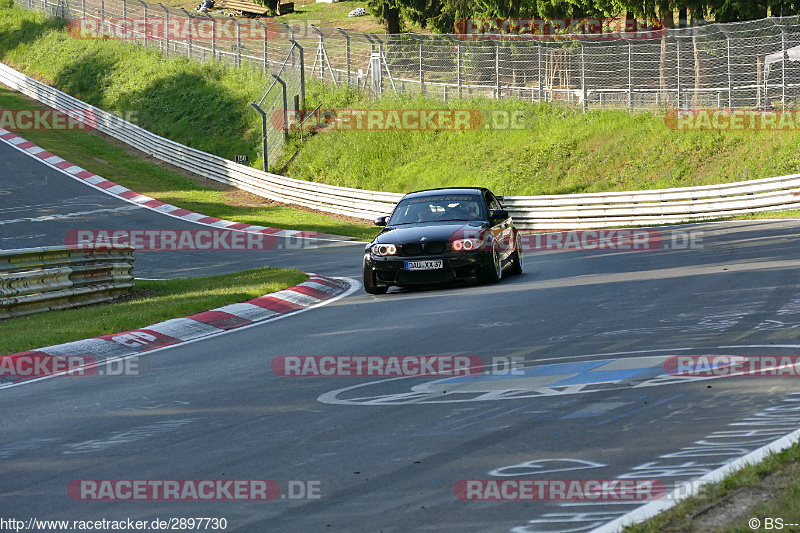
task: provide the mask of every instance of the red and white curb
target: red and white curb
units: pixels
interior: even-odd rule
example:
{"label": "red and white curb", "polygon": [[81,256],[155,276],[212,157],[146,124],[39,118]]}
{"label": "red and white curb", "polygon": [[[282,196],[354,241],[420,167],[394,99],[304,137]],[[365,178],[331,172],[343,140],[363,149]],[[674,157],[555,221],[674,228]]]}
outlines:
{"label": "red and white curb", "polygon": [[[0,139],[19,150],[37,158],[51,167],[77,180],[87,184],[110,195],[140,206],[166,215],[215,228],[272,235],[280,237],[307,238],[319,236],[324,234],[315,232],[274,228],[231,221],[201,214],[169,204],[131,190],[71,163],[51,153],[18,135],[0,127]],[[341,240],[349,240],[344,236]]]}
{"label": "red and white curb", "polygon": [[[95,364],[100,364],[188,342],[192,342],[232,330],[252,326],[332,302],[349,294],[358,288],[358,284],[347,278],[337,279],[310,274],[310,278],[301,284],[244,302],[232,304],[186,317],[171,319],[139,329],[91,338],[8,355],[0,356],[0,368],[17,368],[14,358],[70,358],[83,357]],[[30,377],[25,379],[0,375],[0,389],[23,383],[55,376],[60,374]],[[66,363],[60,366],[56,360],[50,368],[67,368]]]}

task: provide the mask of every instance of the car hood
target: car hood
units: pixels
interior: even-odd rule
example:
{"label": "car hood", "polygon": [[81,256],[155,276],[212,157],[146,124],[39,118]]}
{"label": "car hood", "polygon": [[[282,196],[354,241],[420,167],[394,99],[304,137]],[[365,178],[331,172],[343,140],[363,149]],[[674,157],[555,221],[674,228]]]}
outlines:
{"label": "car hood", "polygon": [[448,241],[470,235],[489,225],[484,221],[459,221],[457,222],[447,222],[412,225],[389,226],[374,239],[373,243],[390,244],[418,243],[423,238],[430,242],[439,241]]}

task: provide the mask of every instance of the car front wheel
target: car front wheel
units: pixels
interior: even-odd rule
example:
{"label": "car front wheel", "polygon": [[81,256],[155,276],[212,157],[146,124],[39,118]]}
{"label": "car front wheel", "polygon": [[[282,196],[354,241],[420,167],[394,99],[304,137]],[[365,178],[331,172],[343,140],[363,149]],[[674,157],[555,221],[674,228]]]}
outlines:
{"label": "car front wheel", "polygon": [[518,275],[523,273],[524,269],[524,255],[519,234],[517,234],[515,242],[515,248],[511,255],[511,264],[509,268],[509,272],[514,275]]}
{"label": "car front wheel", "polygon": [[485,281],[489,283],[495,283],[499,282],[502,276],[502,259],[496,243],[492,243],[491,262],[488,266],[487,264],[484,274]]}
{"label": "car front wheel", "polygon": [[363,286],[365,291],[370,294],[384,294],[388,291],[389,287],[387,286],[376,285],[375,280],[374,274],[365,261],[363,267]]}

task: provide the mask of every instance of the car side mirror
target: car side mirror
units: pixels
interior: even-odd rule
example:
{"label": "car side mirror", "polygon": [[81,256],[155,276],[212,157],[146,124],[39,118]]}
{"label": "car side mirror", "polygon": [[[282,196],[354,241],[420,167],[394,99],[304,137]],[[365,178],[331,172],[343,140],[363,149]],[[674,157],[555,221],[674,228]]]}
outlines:
{"label": "car side mirror", "polygon": [[491,221],[504,220],[508,218],[509,214],[507,210],[503,209],[491,209],[490,212],[490,217]]}
{"label": "car side mirror", "polygon": [[386,226],[388,221],[389,216],[383,216],[375,219],[374,220],[374,225],[379,226]]}

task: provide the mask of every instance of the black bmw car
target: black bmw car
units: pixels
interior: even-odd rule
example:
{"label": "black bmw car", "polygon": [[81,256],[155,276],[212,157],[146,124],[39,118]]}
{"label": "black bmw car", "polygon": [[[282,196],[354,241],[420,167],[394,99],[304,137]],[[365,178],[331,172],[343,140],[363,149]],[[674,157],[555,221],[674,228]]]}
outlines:
{"label": "black bmw car", "polygon": [[383,294],[392,286],[415,286],[473,279],[496,283],[505,274],[521,274],[523,270],[523,254],[518,233],[509,214],[494,194],[486,188],[449,188],[426,190],[410,193],[400,200],[389,217],[379,217],[374,224],[386,227],[365,249],[363,264],[363,280],[366,293]]}

